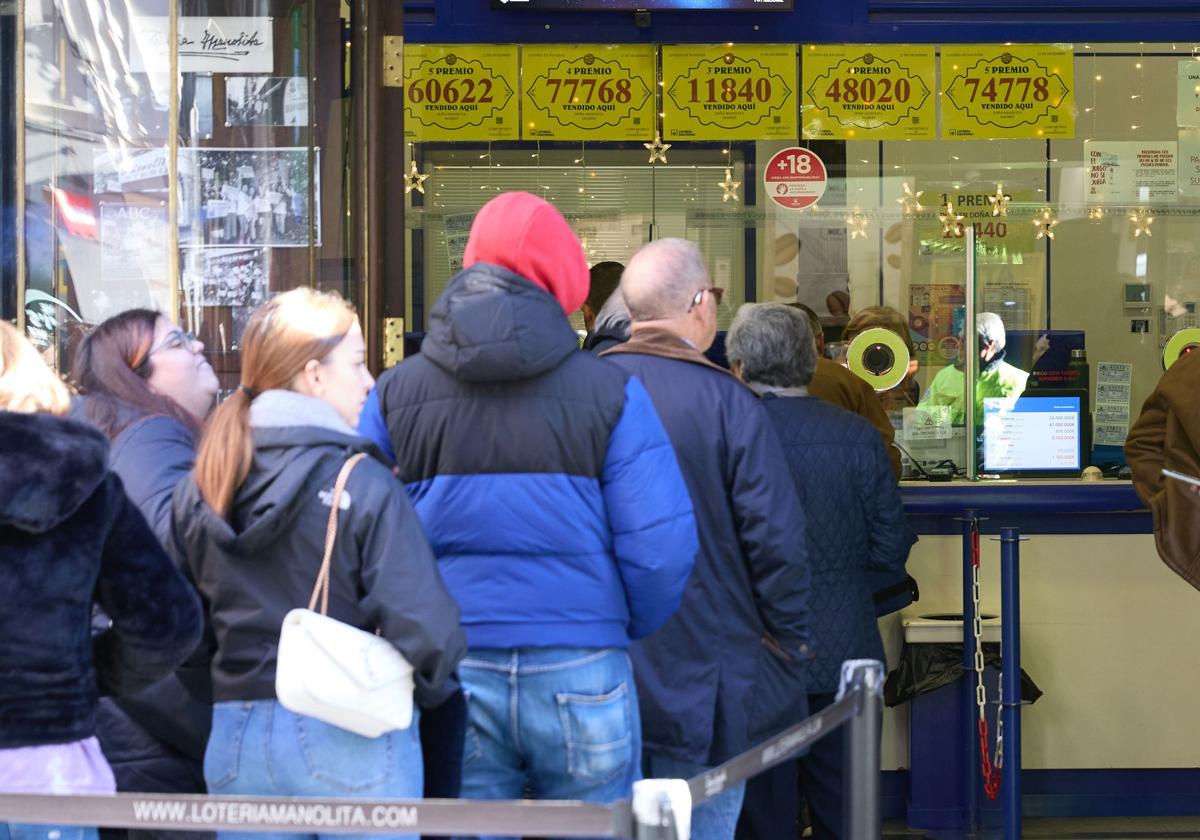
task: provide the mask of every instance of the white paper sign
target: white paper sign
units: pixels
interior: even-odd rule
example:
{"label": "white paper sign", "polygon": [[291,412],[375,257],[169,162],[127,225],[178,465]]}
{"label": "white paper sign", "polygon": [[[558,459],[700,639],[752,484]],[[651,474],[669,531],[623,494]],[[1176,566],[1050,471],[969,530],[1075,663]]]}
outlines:
{"label": "white paper sign", "polygon": [[1177,122],[1179,127],[1200,127],[1200,61],[1192,59],[1178,61],[1177,108]]}
{"label": "white paper sign", "polygon": [[1189,129],[1179,130],[1179,146],[1178,177],[1180,193],[1183,197],[1194,198],[1200,198],[1200,129]]}
{"label": "white paper sign", "polygon": [[906,441],[948,440],[952,434],[950,406],[926,406],[924,407],[905,407],[902,413],[903,421],[902,426],[903,436]]}
{"label": "white paper sign", "polygon": [[[271,17],[180,17],[178,23],[179,73],[271,73],[273,69],[273,30]],[[170,72],[169,39],[169,19],[164,17],[138,17],[133,26],[135,35],[131,65],[133,72],[164,73]]]}
{"label": "white paper sign", "polygon": [[76,292],[82,310],[89,319],[100,320],[123,310],[136,307],[162,309],[169,306],[170,300],[167,265],[169,254],[166,244],[168,240],[168,210],[166,205],[140,205],[104,202],[99,205],[99,227],[100,261],[98,276],[103,278],[103,284],[77,284]]}
{"label": "white paper sign", "polygon": [[1085,145],[1085,159],[1089,174],[1087,197],[1089,203],[1103,204],[1107,203],[1120,204],[1176,202],[1178,189],[1177,166],[1177,143],[1173,141],[1088,141]]}

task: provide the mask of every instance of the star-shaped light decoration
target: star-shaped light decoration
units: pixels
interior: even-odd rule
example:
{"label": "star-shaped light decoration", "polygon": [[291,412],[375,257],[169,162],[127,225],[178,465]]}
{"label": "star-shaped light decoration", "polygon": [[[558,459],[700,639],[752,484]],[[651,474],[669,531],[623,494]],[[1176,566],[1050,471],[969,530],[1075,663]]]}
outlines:
{"label": "star-shaped light decoration", "polygon": [[1147,208],[1140,208],[1130,215],[1129,219],[1133,225],[1134,238],[1136,238],[1143,234],[1148,237],[1152,236],[1151,226],[1155,218]]}
{"label": "star-shaped light decoration", "polygon": [[658,161],[667,164],[666,152],[672,145],[662,142],[660,133],[656,132],[653,143],[643,143],[644,147],[650,152],[649,163],[652,164]]}
{"label": "star-shaped light decoration", "polygon": [[1008,210],[1007,206],[1011,199],[1011,195],[1004,194],[1003,185],[998,183],[996,189],[995,195],[988,196],[988,200],[992,206],[992,216],[1007,216]]}
{"label": "star-shaped light decoration", "polygon": [[731,200],[735,202],[740,201],[737,191],[741,185],[741,182],[733,180],[731,168],[726,167],[723,181],[717,183],[723,189],[722,203]]}
{"label": "star-shaped light decoration", "polygon": [[1058,224],[1058,220],[1053,209],[1046,206],[1037,212],[1032,223],[1037,229],[1036,239],[1046,238],[1053,241],[1055,235],[1053,229]]}
{"label": "star-shaped light decoration", "polygon": [[861,237],[866,238],[866,228],[870,220],[862,213],[858,207],[855,207],[853,211],[845,220],[851,239],[855,239]]}
{"label": "star-shaped light decoration", "polygon": [[403,178],[405,194],[407,194],[415,190],[421,194],[425,193],[424,183],[430,176],[426,174],[421,174],[418,169],[415,160],[411,160],[409,172]]}
{"label": "star-shaped light decoration", "polygon": [[923,191],[913,191],[908,181],[902,183],[904,195],[896,201],[902,205],[902,211],[904,216],[909,217],[915,216],[921,212],[923,208],[918,199],[923,195]]}
{"label": "star-shaped light decoration", "polygon": [[955,206],[953,200],[949,200],[938,217],[943,226],[943,234],[958,237],[963,236],[963,230],[959,223],[965,218],[956,212]]}

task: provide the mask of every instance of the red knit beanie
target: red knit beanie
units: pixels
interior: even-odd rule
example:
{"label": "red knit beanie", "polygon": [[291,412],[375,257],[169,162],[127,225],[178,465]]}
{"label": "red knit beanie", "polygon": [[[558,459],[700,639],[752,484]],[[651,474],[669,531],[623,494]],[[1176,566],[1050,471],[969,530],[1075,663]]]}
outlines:
{"label": "red knit beanie", "polygon": [[473,222],[464,256],[464,268],[479,262],[487,262],[510,270],[553,295],[568,315],[577,310],[585,299],[589,288],[588,266],[581,244],[567,222],[554,206],[542,199],[526,192],[508,192],[495,197],[479,211]]}

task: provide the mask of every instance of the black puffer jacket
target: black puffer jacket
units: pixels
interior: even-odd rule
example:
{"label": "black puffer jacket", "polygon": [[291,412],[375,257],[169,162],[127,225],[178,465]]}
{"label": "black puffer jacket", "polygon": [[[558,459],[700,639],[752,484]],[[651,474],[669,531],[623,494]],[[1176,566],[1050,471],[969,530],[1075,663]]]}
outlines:
{"label": "black puffer jacket", "polygon": [[325,403],[289,391],[267,391],[256,399],[251,414],[255,457],[252,470],[235,497],[229,522],[217,515],[201,496],[193,474],[176,491],[173,516],[177,544],[204,600],[210,620],[209,644],[214,701],[275,699],[275,670],[280,626],[287,611],[307,605],[320,567],[333,484],[344,462],[357,451],[372,454],[354,469],[345,489],[331,568],[329,616],[359,628],[380,631],[415,668],[416,700],[423,708],[439,704],[458,688],[453,672],[466,650],[457,606],[442,583],[429,545],[404,491],[373,445],[344,426]]}
{"label": "black puffer jacket", "polygon": [[618,344],[629,340],[631,328],[630,316],[622,294],[618,288],[606,301],[597,315],[592,331],[585,338],[583,349],[598,355]]}
{"label": "black puffer jacket", "polygon": [[[163,551],[143,517],[125,495],[120,479],[107,469],[108,444],[92,427],[52,415],[0,413],[0,579],[0,716],[0,748],[71,742],[93,735],[98,692],[120,694],[141,690],[169,673],[196,647],[202,618],[196,596]],[[95,602],[112,618],[112,628],[92,639],[90,615]]]}

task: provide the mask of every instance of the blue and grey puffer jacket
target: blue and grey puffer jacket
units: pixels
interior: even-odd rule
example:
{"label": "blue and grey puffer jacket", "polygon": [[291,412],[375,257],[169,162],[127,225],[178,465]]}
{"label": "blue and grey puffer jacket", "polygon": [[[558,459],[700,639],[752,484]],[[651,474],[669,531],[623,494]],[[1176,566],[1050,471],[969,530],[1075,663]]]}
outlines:
{"label": "blue and grey puffer jacket", "polygon": [[524,646],[621,647],[658,629],[677,608],[699,547],[692,505],[669,440],[641,383],[615,366],[578,350],[578,341],[555,298],[511,271],[481,262],[459,273],[435,306],[422,352],[383,374],[360,422],[360,435],[390,444],[449,589],[458,602],[470,648],[508,648]]}

